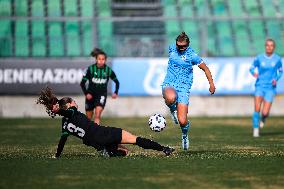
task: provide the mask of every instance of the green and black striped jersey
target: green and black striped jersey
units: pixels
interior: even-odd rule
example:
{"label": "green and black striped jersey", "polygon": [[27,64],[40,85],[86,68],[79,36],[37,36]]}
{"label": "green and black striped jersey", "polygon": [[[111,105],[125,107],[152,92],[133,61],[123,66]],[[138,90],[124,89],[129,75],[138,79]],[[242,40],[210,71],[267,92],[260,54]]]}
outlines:
{"label": "green and black striped jersey", "polygon": [[[94,65],[89,66],[82,78],[81,84],[80,84],[82,89],[85,94],[87,93],[96,94],[106,94],[107,92],[107,86],[109,79],[112,79],[115,83],[116,86],[115,89],[114,93],[118,94],[119,84],[119,82],[114,72],[110,67],[106,65],[101,68],[97,67],[97,64],[92,64]],[[87,86],[86,85],[87,82]]]}

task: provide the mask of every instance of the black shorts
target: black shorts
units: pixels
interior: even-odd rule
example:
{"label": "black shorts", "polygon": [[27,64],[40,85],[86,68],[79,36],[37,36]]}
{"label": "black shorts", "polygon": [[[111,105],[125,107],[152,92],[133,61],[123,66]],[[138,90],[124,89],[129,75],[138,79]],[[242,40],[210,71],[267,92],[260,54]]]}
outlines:
{"label": "black shorts", "polygon": [[103,108],[105,107],[106,102],[107,98],[107,94],[99,94],[95,95],[91,95],[94,97],[90,100],[85,99],[85,110],[88,111],[93,111],[95,107],[100,106]]}
{"label": "black shorts", "polygon": [[96,149],[101,150],[104,148],[109,149],[117,149],[118,144],[120,144],[122,139],[122,129],[120,128],[111,127],[99,126],[91,126],[91,127],[85,139],[84,140],[84,144],[95,147]]}

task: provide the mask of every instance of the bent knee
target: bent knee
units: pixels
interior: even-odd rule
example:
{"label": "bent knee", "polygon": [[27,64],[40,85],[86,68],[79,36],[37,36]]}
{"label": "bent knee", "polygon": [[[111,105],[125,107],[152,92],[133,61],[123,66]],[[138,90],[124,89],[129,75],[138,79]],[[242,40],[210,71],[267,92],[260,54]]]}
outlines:
{"label": "bent knee", "polygon": [[187,121],[188,123],[186,115],[185,117],[183,117],[185,116],[181,117],[178,117],[179,123],[179,124],[183,126],[187,125]]}
{"label": "bent knee", "polygon": [[262,112],[262,116],[268,116],[269,114],[269,112],[264,112],[266,111]]}
{"label": "bent knee", "polygon": [[176,100],[176,95],[177,97],[176,92],[173,88],[167,87],[169,88],[165,88],[163,92],[163,96],[166,102],[169,103],[174,103]]}

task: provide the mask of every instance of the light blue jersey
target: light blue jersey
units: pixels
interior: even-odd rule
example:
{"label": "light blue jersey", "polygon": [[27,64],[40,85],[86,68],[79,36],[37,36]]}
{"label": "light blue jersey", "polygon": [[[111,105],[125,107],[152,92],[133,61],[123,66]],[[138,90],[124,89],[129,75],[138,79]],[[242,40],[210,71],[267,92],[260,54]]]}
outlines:
{"label": "light blue jersey", "polygon": [[273,54],[269,57],[265,55],[267,54],[259,54],[255,59],[250,69],[251,74],[258,73],[258,77],[255,84],[256,87],[271,88],[273,87],[272,82],[274,80],[278,81],[280,78],[283,72],[281,57],[276,54]]}
{"label": "light blue jersey", "polygon": [[185,50],[182,52],[178,51],[176,47],[176,44],[173,44],[169,46],[169,58],[166,76],[162,85],[163,88],[168,87],[172,87],[176,90],[177,94],[177,100],[179,103],[183,103],[188,104],[189,92],[191,88],[193,80],[193,67],[194,65],[198,65],[204,61],[195,53],[193,49],[189,47]]}
{"label": "light blue jersey", "polygon": [[267,102],[272,102],[274,97],[276,94],[276,86],[273,86],[272,81],[274,80],[278,81],[280,78],[283,72],[281,57],[275,54],[273,54],[269,57],[264,54],[259,54],[255,59],[250,69],[251,74],[254,75],[252,74],[258,73],[258,77],[255,84],[255,96],[260,96],[264,98]]}
{"label": "light blue jersey", "polygon": [[179,89],[185,92],[189,92],[190,87],[191,88],[193,80],[193,66],[201,63],[202,59],[195,53],[193,49],[189,47],[185,50],[183,52],[179,52],[177,49],[175,44],[174,44],[170,46],[169,47],[169,58],[166,76],[162,85],[164,86],[168,86],[169,85],[175,88],[175,89]]}

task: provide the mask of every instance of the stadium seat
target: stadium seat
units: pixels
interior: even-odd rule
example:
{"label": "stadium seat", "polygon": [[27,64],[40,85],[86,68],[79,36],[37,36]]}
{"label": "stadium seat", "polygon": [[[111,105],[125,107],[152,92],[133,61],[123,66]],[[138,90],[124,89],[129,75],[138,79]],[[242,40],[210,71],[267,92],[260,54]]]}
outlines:
{"label": "stadium seat", "polygon": [[32,2],[31,7],[32,16],[43,17],[44,15],[44,7],[43,0],[32,0],[34,1],[30,1]]}
{"label": "stadium seat", "polygon": [[251,35],[254,37],[263,38],[265,37],[265,33],[264,24],[262,20],[250,20],[248,23],[249,29],[250,27]]}
{"label": "stadium seat", "polygon": [[1,24],[0,31],[0,37],[3,38],[11,35],[11,21],[7,20],[0,20],[0,26]]}
{"label": "stadium seat", "polygon": [[169,37],[170,36],[174,36],[176,37],[181,31],[180,26],[179,28],[179,23],[178,23],[174,20],[168,20],[166,23],[166,31]]}
{"label": "stadium seat", "polygon": [[27,0],[15,0],[15,10],[16,16],[28,16],[28,7]]}
{"label": "stadium seat", "polygon": [[228,21],[218,21],[220,22],[216,22],[216,24],[218,35],[219,43],[219,48],[221,52],[220,53],[225,56],[232,56],[234,54],[233,43],[231,31],[230,26]]}
{"label": "stadium seat", "polygon": [[266,16],[275,16],[276,10],[271,0],[260,0],[260,2],[263,8],[262,7],[263,13],[263,15]]}
{"label": "stadium seat", "polygon": [[11,56],[12,54],[12,46],[11,29],[11,21],[5,20],[0,20],[0,26],[1,24],[0,31],[0,57],[4,56]]}
{"label": "stadium seat", "polygon": [[207,49],[208,47],[207,52],[208,56],[213,56],[217,54],[218,54],[218,50],[217,49],[218,47],[216,45],[216,38],[214,37],[209,37],[213,35],[210,34],[214,34],[214,36],[216,32],[214,30],[214,23],[212,22],[208,22],[208,27],[207,25],[208,30],[208,34],[207,37],[208,35],[207,42]]}
{"label": "stadium seat", "polygon": [[[279,6],[280,11],[282,14],[283,17],[284,15],[284,1],[282,1],[284,0],[280,1]],[[277,2],[277,1],[276,0],[276,2]]]}
{"label": "stadium seat", "polygon": [[262,51],[263,51],[264,45],[264,40],[266,35],[265,34],[264,24],[262,20],[250,20],[250,22],[248,22],[248,24],[254,47],[254,49],[257,51],[254,53],[258,53]]}
{"label": "stadium seat", "polygon": [[198,16],[203,16],[208,13],[210,12],[209,9],[208,5],[208,1],[200,0],[195,0],[194,2],[195,8],[197,12],[196,12]]}
{"label": "stadium seat", "polygon": [[93,30],[92,26],[93,27],[92,23],[88,21],[83,21],[85,22],[82,22],[83,39],[82,44],[83,42],[83,55],[85,56],[89,56],[89,55],[91,51],[94,47],[93,43],[94,41],[93,34]]}
{"label": "stadium seat", "polygon": [[112,1],[101,0],[97,0],[97,3],[96,3],[98,7],[97,11],[98,10],[99,17],[100,16],[111,16],[110,3]]}
{"label": "stadium seat", "polygon": [[[112,22],[108,20],[102,20],[98,22],[98,29],[99,47],[106,50],[108,55],[112,56],[113,48],[112,41],[113,35]],[[99,16],[111,16],[110,4],[110,1],[100,0],[98,0],[97,3],[97,8]]]}
{"label": "stadium seat", "polygon": [[28,23],[29,22],[20,20],[15,22],[15,55],[18,56],[28,56],[29,54],[29,46],[28,29]]}
{"label": "stadium seat", "polygon": [[113,47],[112,40],[106,37],[102,37],[101,39],[100,37],[99,44],[99,48],[101,48],[106,52],[108,56],[112,56],[113,54]]}
{"label": "stadium seat", "polygon": [[242,8],[241,4],[239,0],[230,0],[228,1],[227,1],[229,9],[230,14],[233,16],[239,16],[244,14],[244,12]]}
{"label": "stadium seat", "polygon": [[179,3],[180,11],[180,15],[186,17],[192,17],[194,15],[193,12],[193,5],[192,0],[180,0]]}
{"label": "stadium seat", "polygon": [[[181,27],[180,29],[179,24],[176,20],[170,19],[169,19],[165,21],[165,27],[167,38],[167,45],[171,44],[174,40],[177,35],[181,32]],[[167,17],[173,17],[177,16],[177,5],[175,0],[163,0],[162,2],[164,6],[164,10],[163,15]]]}
{"label": "stadium seat", "polygon": [[[99,38],[99,44],[100,48],[107,49],[108,49],[108,54],[111,55],[112,55],[113,49],[112,45],[113,33],[113,25],[111,21],[99,21],[98,24],[98,30],[99,34],[98,38]],[[102,40],[104,41],[100,42]]]}
{"label": "stadium seat", "polygon": [[10,0],[1,0],[0,3],[0,16],[10,16],[11,14],[11,4]]}
{"label": "stadium seat", "polygon": [[70,0],[66,1],[66,0],[64,2],[64,15],[67,16],[78,16],[77,7],[77,0]]}
{"label": "stadium seat", "polygon": [[108,36],[112,35],[112,22],[110,21],[100,21],[99,20],[98,25],[99,36]]}
{"label": "stadium seat", "polygon": [[236,45],[239,57],[240,56],[247,56],[251,55],[250,50],[251,50],[250,46],[251,46],[249,39],[249,38],[246,26],[246,21],[234,21],[233,23],[233,27],[235,31],[235,36],[234,38]]}
{"label": "stadium seat", "polygon": [[46,56],[46,50],[45,29],[45,25],[43,21],[33,21],[32,24],[32,56]]}
{"label": "stadium seat", "polygon": [[78,22],[74,21],[67,21],[66,24],[66,38],[67,52],[67,56],[79,56],[80,54],[80,49],[81,51],[80,44],[79,31],[79,27]]}
{"label": "stadium seat", "polygon": [[243,1],[246,8],[247,12],[250,16],[259,16],[261,15],[259,7],[257,0],[246,0],[244,1]]}
{"label": "stadium seat", "polygon": [[276,41],[276,47],[275,51],[279,54],[283,56],[284,54],[284,43],[282,39],[282,42],[280,42]]}
{"label": "stadium seat", "polygon": [[255,51],[254,54],[258,54],[264,51],[264,49],[265,37],[261,38],[253,37],[253,43]]}
{"label": "stadium seat", "polygon": [[183,21],[183,28],[184,30],[188,35],[190,39],[190,45],[195,51],[199,53],[200,52],[199,43],[200,43],[199,34],[198,24],[196,22],[192,21]]}
{"label": "stadium seat", "polygon": [[60,0],[51,0],[53,1],[48,1],[48,16],[53,17],[57,17],[61,16]]}
{"label": "stadium seat", "polygon": [[227,11],[226,6],[224,0],[211,0],[213,12],[214,15],[222,16],[226,16],[227,15]]}
{"label": "stadium seat", "polygon": [[172,17],[177,16],[177,5],[175,1],[173,0],[163,0],[164,10],[164,15],[169,17],[174,16]]}
{"label": "stadium seat", "polygon": [[49,37],[49,56],[53,57],[59,56],[63,56],[64,54],[64,49],[63,45],[64,43],[63,38],[62,23],[60,22],[49,22],[49,31],[48,29]]}
{"label": "stadium seat", "polygon": [[94,0],[81,0],[81,4],[82,16],[92,16],[94,15],[93,10],[94,12],[93,1]]}
{"label": "stadium seat", "polygon": [[272,38],[276,40],[281,39],[281,38],[283,34],[280,32],[283,31],[280,26],[281,26],[281,22],[277,20],[269,20],[267,21],[266,22],[267,29],[268,33],[268,36],[266,36]]}

